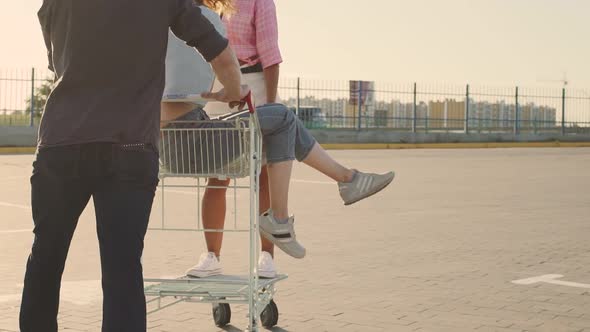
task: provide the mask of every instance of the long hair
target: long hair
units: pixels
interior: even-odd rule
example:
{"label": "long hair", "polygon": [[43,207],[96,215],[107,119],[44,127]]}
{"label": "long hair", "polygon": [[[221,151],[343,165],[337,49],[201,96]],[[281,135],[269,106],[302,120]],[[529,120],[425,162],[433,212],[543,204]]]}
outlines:
{"label": "long hair", "polygon": [[195,0],[196,3],[200,5],[204,5],[212,10],[225,15],[229,15],[235,11],[233,0]]}

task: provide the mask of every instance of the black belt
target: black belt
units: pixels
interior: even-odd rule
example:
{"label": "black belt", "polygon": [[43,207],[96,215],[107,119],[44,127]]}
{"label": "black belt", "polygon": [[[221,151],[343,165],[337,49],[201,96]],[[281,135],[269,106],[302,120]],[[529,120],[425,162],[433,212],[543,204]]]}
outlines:
{"label": "black belt", "polygon": [[242,75],[243,74],[256,73],[263,72],[263,68],[261,63],[257,63],[257,64],[247,67],[241,68]]}

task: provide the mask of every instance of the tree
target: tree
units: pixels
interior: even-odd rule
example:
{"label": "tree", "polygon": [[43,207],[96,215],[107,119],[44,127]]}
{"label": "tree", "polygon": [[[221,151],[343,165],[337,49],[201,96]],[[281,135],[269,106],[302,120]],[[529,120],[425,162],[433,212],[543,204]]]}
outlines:
{"label": "tree", "polygon": [[[34,114],[35,118],[39,118],[42,114],[46,103],[49,96],[53,88],[53,79],[46,78],[40,86],[36,88],[33,99],[34,110]],[[26,111],[28,115],[31,110],[31,98],[29,97],[26,101]]]}

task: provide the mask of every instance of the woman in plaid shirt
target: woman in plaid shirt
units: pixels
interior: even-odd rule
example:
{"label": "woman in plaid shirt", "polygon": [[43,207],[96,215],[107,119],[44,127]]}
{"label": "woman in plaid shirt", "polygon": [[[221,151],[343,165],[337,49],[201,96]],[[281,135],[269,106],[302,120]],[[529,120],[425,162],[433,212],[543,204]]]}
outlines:
{"label": "woman in plaid shirt", "polygon": [[[294,217],[288,215],[288,195],[293,159],[302,162],[337,181],[340,195],[345,205],[350,205],[374,194],[387,186],[393,179],[395,173],[376,174],[360,172],[343,166],[329,156],[306,129],[296,115],[285,106],[276,102],[279,64],[282,60],[278,50],[276,17],[274,3],[270,0],[237,0],[236,5],[239,13],[224,17],[230,43],[242,65],[242,82],[249,86],[256,98],[258,118],[263,135],[270,177],[264,170],[260,180],[260,212],[264,211],[260,219],[260,228],[262,236],[262,251],[258,264],[259,277],[272,278],[277,275],[272,256],[274,244],[290,256],[303,259],[307,250],[296,240],[294,229]],[[223,120],[236,116],[248,115],[248,111],[232,113],[227,104],[208,102],[204,109],[181,103],[167,102],[162,114],[162,120],[182,122],[164,124],[168,127],[200,126],[189,122],[208,119],[212,116],[224,115]],[[203,226],[207,229],[223,229],[226,207],[226,190],[230,180],[209,179],[202,203]],[[205,232],[208,252],[201,255],[198,263],[187,271],[187,276],[204,277],[222,274],[222,268],[219,258],[223,233]],[[167,72],[179,64],[181,69],[179,76],[188,76],[187,82],[198,83],[207,83],[201,70],[191,61],[182,65],[178,53],[172,52],[178,43],[170,41],[167,59]],[[197,149],[203,150],[200,140],[188,135],[184,137],[171,138],[163,137],[164,150],[171,156],[182,156],[185,151]],[[224,92],[221,86],[213,86],[214,93],[203,93],[204,98],[223,100]],[[166,82],[166,86],[184,85],[183,80],[171,77]],[[180,167],[178,158],[167,158],[164,152],[164,160],[171,163],[167,167]],[[195,169],[189,156],[181,162],[184,169]],[[231,0],[211,0],[202,2],[211,9],[211,2],[227,5]],[[218,16],[208,18],[217,26],[219,22]],[[225,127],[222,120],[210,126]],[[219,142],[229,139],[226,135],[219,138]],[[171,114],[179,115],[179,110],[183,116],[170,118]],[[268,176],[272,195],[272,211]],[[178,47],[183,48],[182,42]],[[181,123],[189,120],[188,124]]]}
{"label": "woman in plaid shirt", "polygon": [[[233,0],[233,7],[223,13],[223,22],[227,31],[227,37],[240,63],[243,76],[243,83],[248,85],[252,91],[255,103],[259,106],[266,104],[279,102],[277,92],[279,76],[279,66],[282,61],[278,40],[278,24],[274,0]],[[226,208],[226,189],[218,189],[208,188],[205,192],[203,199],[203,218],[206,228],[217,229],[223,228]],[[273,261],[274,247],[272,243],[261,237],[261,252],[258,269],[261,276],[269,278],[276,276],[276,269]],[[260,211],[265,211],[270,208],[267,169],[263,167],[260,179]],[[219,256],[222,244],[223,233],[206,233],[207,250]],[[204,109],[212,119],[231,112],[227,104],[213,102],[209,102]],[[208,186],[217,187],[225,187],[229,184],[229,180],[209,179]],[[199,264],[192,269],[193,274],[202,274]],[[212,91],[217,91],[222,88],[221,84],[216,80]]]}

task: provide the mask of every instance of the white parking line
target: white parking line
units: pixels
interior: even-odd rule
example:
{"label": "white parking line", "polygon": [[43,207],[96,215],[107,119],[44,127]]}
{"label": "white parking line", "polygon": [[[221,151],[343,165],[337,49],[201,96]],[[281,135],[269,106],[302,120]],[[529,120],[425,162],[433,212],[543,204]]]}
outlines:
{"label": "white parking line", "polygon": [[[0,303],[21,301],[22,295],[23,294],[13,294],[9,295],[0,295]],[[0,329],[0,331],[5,331],[1,329]]]}
{"label": "white parking line", "polygon": [[556,280],[564,277],[563,275],[553,274],[549,274],[545,275],[512,281],[512,283],[522,285],[530,285],[538,283],[545,283],[563,286],[582,288],[590,289],[590,284],[586,284],[568,281]]}
{"label": "white parking line", "polygon": [[[89,305],[100,301],[102,297],[101,280],[87,280],[85,281],[64,281],[61,285],[61,300],[78,305]],[[0,303],[17,301],[21,299],[21,294],[20,292],[16,294],[0,295]],[[16,288],[22,289],[23,285],[19,284]]]}
{"label": "white parking line", "polygon": [[317,181],[307,180],[293,179],[290,181],[298,183],[315,184],[333,185],[336,183],[333,181]]}
{"label": "white parking line", "polygon": [[19,229],[15,230],[0,230],[0,234],[5,234],[22,233],[28,233],[32,232],[32,229]]}
{"label": "white parking line", "polygon": [[0,178],[0,181],[9,181],[14,180],[27,179],[31,176],[10,176],[12,177],[8,177]]}
{"label": "white parking line", "polygon": [[[166,189],[165,192],[167,193],[171,193],[187,195],[196,195],[196,192],[189,191],[175,190],[170,189]],[[160,189],[159,191],[161,191]]]}
{"label": "white parking line", "polygon": [[[180,190],[166,189],[165,192],[167,193],[171,193],[184,195],[195,196],[197,195],[197,192],[195,191]],[[234,197],[234,195],[235,194],[227,192],[227,197]],[[201,197],[204,193],[203,190],[202,192],[201,190]],[[158,188],[158,191],[161,192],[161,190],[162,189]],[[228,188],[228,191],[232,190],[230,189],[232,188]],[[238,197],[239,197],[239,195],[235,196]]]}
{"label": "white parking line", "polygon": [[[292,181],[298,183],[313,184],[330,185],[334,185],[335,182],[323,181],[304,180],[298,179],[292,179]],[[0,202],[0,206],[9,207],[27,210],[31,210],[31,207],[27,205],[16,204],[7,202]],[[171,189],[166,189],[166,192],[177,194],[195,196],[197,193],[194,191],[175,190]],[[233,197],[233,193],[228,192],[228,197]],[[157,191],[162,191],[159,187]],[[231,188],[227,189],[231,191]],[[236,196],[239,197],[239,195]]]}
{"label": "white parking line", "polygon": [[21,209],[25,209],[27,210],[31,209],[31,207],[27,205],[23,205],[10,203],[6,202],[0,202],[0,206],[9,207],[17,208]]}

